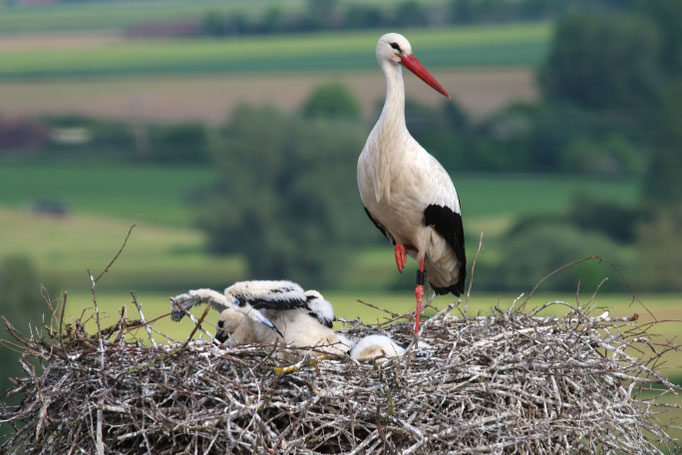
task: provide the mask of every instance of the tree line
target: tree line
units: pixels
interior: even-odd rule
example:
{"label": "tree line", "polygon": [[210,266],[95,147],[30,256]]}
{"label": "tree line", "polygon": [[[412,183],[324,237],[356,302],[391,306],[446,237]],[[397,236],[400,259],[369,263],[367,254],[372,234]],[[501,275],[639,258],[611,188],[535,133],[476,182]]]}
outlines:
{"label": "tree line", "polygon": [[[131,27],[125,31],[127,36],[136,37],[170,36],[181,37],[207,36],[227,38],[245,35],[259,35],[315,32],[325,30],[349,30],[439,26],[553,20],[567,15],[577,10],[604,11],[616,11],[632,8],[636,0],[452,0],[434,3],[421,0],[406,0],[378,5],[358,2],[345,2],[337,0],[308,0],[301,10],[289,11],[274,4],[259,14],[247,14],[239,10],[230,11],[208,10],[200,18],[164,23],[141,23]],[[66,1],[83,1],[79,0],[61,0]]]}
{"label": "tree line", "polygon": [[577,9],[610,10],[630,7],[633,2],[628,0],[456,0],[435,4],[423,1],[405,0],[380,6],[355,2],[346,4],[337,0],[308,0],[306,7],[301,11],[286,13],[276,6],[272,6],[259,16],[251,17],[239,12],[223,13],[209,10],[201,20],[196,33],[212,36],[224,37],[255,34],[300,33],[324,30],[344,30],[434,26],[545,20],[554,19]]}

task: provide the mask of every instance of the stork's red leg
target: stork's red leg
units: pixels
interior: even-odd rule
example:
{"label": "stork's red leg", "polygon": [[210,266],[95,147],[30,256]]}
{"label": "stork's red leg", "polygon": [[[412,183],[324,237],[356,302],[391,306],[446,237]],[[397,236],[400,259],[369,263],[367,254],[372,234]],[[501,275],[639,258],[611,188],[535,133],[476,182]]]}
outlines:
{"label": "stork's red leg", "polygon": [[419,269],[417,273],[417,285],[415,291],[416,298],[417,300],[416,313],[415,334],[419,333],[420,327],[420,320],[422,299],[424,294],[424,285],[426,281],[426,274],[424,270],[424,258],[421,258],[419,265]]}
{"label": "stork's red leg", "polygon": [[406,263],[407,258],[405,246],[403,244],[397,243],[395,246],[395,255],[396,263],[398,270],[402,273]]}

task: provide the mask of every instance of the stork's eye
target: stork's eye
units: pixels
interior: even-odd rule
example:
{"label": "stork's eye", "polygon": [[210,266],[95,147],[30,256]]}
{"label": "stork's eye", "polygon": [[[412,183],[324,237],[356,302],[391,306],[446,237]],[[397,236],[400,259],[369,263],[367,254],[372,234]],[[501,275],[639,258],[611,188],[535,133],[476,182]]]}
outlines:
{"label": "stork's eye", "polygon": [[394,49],[398,51],[398,52],[402,54],[402,50],[401,49],[397,43],[390,43],[390,46]]}

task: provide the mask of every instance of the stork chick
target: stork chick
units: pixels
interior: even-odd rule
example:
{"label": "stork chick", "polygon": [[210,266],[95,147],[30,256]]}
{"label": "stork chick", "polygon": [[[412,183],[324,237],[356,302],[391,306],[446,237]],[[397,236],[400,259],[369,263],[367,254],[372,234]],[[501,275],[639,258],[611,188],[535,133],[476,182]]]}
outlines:
{"label": "stork chick", "polygon": [[197,289],[171,298],[172,304],[171,318],[177,322],[183,317],[184,313],[180,308],[180,304],[186,310],[197,304],[206,303],[221,313],[223,320],[223,325],[227,324],[225,330],[232,334],[234,344],[242,344],[258,342],[271,336],[282,336],[282,334],[273,323],[269,320],[259,311],[249,305],[239,305],[235,300],[231,300],[225,295],[210,289]]}
{"label": "stork chick", "polygon": [[380,357],[386,359],[403,355],[405,353],[405,349],[393,341],[390,337],[382,335],[368,335],[357,342],[351,351],[350,355],[352,359],[358,360],[369,359]]}
{"label": "stork chick", "polygon": [[[181,303],[186,309],[198,303],[207,303],[220,312],[216,337],[219,341],[224,342],[229,338],[231,344],[284,342],[294,347],[314,347],[327,353],[344,356],[351,348],[353,344],[342,335],[333,331],[331,327],[334,316],[332,305],[317,291],[304,292],[299,285],[290,281],[261,281],[255,280],[236,283],[225,289],[222,300],[219,293],[209,290],[196,290],[173,298],[172,318],[178,320],[183,316],[183,312],[176,303]],[[275,329],[265,330],[271,326]]]}
{"label": "stork chick", "polygon": [[308,315],[298,310],[285,310],[273,318],[277,326],[282,327],[281,332],[263,330],[262,325],[254,327],[253,321],[248,319],[244,325],[244,319],[241,314],[230,309],[226,309],[221,313],[217,324],[216,339],[222,343],[238,344],[251,343],[272,344],[279,341],[296,348],[306,348],[313,347],[317,351],[340,356],[347,355],[353,344],[346,337],[319,323],[316,318],[312,318]]}

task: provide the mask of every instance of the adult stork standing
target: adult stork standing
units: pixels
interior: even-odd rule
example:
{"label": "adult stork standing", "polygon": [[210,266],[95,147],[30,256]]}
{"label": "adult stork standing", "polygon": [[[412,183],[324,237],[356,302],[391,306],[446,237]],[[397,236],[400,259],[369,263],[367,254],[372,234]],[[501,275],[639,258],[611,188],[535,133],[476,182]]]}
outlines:
{"label": "adult stork standing", "polygon": [[405,37],[396,33],[382,35],[376,46],[376,56],[386,78],[387,88],[385,104],[378,120],[371,132],[358,160],[357,176],[360,194],[365,210],[378,229],[395,245],[395,257],[398,270],[403,272],[407,253],[419,263],[415,293],[417,299],[415,333],[419,333],[421,306],[426,278],[437,294],[453,293],[458,296],[464,291],[466,261],[460,203],[454,184],[441,164],[422,147],[410,134],[406,126],[404,110],[405,94],[401,64],[441,94],[450,98],[447,92],[412,54],[411,45]]}

